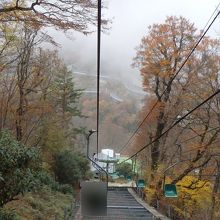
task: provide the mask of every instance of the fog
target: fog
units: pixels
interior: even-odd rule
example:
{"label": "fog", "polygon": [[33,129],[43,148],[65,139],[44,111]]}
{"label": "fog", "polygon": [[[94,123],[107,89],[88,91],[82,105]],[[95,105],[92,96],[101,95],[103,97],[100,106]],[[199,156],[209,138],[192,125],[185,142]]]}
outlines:
{"label": "fog", "polygon": [[[193,22],[198,29],[203,29],[219,2],[219,0],[186,0],[182,1],[174,0],[156,0],[152,1],[148,0],[105,0],[104,3],[107,8],[103,10],[103,17],[111,19],[110,30],[102,34],[101,45],[101,74],[117,77],[129,84],[132,83],[141,86],[141,80],[139,72],[131,67],[132,60],[136,53],[135,49],[140,43],[142,37],[147,34],[147,27],[155,23],[163,22],[167,16],[174,15],[179,16],[181,15]],[[59,32],[52,32],[55,39],[62,47],[60,53],[67,62],[75,65],[78,70],[87,71],[95,74],[96,70],[96,33],[85,36],[79,33],[71,32],[71,40],[69,39],[63,34]],[[208,34],[216,37],[220,37],[220,19],[217,20]]]}

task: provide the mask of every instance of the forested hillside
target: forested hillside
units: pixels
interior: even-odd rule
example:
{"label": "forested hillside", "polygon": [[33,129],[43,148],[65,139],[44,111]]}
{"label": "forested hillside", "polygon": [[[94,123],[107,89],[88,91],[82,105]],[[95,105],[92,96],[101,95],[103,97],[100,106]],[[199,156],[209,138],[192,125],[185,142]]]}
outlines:
{"label": "forested hillside", "polygon": [[[100,146],[105,149],[106,147],[114,149],[115,151],[119,151],[121,146],[125,143],[135,128],[137,124],[137,114],[140,110],[143,104],[144,93],[137,90],[133,91],[126,87],[123,83],[116,79],[109,77],[105,76],[101,78],[100,115]],[[80,108],[82,113],[85,117],[76,120],[79,126],[87,127],[87,129],[91,129],[96,127],[96,100],[97,96],[96,89],[96,79],[93,75],[86,73],[74,72],[73,70],[74,81],[77,88],[83,88],[80,100]],[[93,137],[91,144],[91,149],[95,150],[96,139]],[[81,136],[80,139],[84,138]]]}
{"label": "forested hillside", "polygon": [[[81,95],[81,90],[76,88],[73,81],[73,74],[68,69],[64,61],[59,57],[57,44],[44,28],[51,26],[64,31],[70,29],[84,32],[88,32],[86,22],[91,23],[97,8],[94,4],[80,0],[74,5],[70,2],[57,1],[56,4],[42,1],[21,1],[1,1],[0,6],[0,101],[0,160],[1,164],[0,173],[0,219],[55,219],[63,219],[65,209],[70,208],[74,192],[79,180],[85,178],[88,174],[89,166],[85,157],[78,148],[76,136],[82,133],[84,128],[74,125],[74,118],[82,117],[79,104],[79,99]],[[88,10],[81,15],[81,20],[77,19],[73,11],[74,7],[81,11],[83,7]],[[55,204],[50,212],[46,212],[48,201]],[[45,200],[40,200],[40,194],[45,194]],[[18,200],[24,207],[18,205],[12,200]],[[61,200],[57,205],[55,200]],[[10,208],[16,211],[6,211]],[[30,207],[25,209],[25,204]]]}

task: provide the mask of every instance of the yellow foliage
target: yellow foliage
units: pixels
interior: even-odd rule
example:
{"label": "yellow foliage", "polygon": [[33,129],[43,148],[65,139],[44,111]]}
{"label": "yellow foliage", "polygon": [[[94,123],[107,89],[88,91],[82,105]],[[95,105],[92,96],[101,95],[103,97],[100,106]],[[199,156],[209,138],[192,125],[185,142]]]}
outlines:
{"label": "yellow foliage", "polygon": [[212,189],[211,184],[209,181],[201,180],[197,180],[199,179],[193,176],[186,176],[179,182],[177,187],[178,193],[179,198],[182,199],[185,205],[185,206],[190,208],[191,205],[193,205],[191,208],[195,209],[196,207],[201,208],[203,208],[208,205],[206,204],[211,204],[211,197]]}
{"label": "yellow foliage", "polygon": [[155,186],[154,188],[151,184],[150,186],[146,186],[144,190],[144,192],[146,196],[145,197],[148,203],[151,203],[155,196],[155,190],[156,192]]}
{"label": "yellow foliage", "polygon": [[[184,216],[185,214],[192,219],[196,216],[203,215],[200,213],[206,213],[211,206],[212,200],[211,196],[212,194],[212,185],[209,181],[205,180],[200,180],[193,176],[187,176],[177,183],[177,189],[178,197],[174,199],[175,198],[165,198],[156,188],[155,182],[148,185],[144,190],[146,197],[147,202],[150,203],[154,200],[156,195],[159,200],[160,200],[160,204],[167,206],[171,206],[172,208],[178,216]],[[168,176],[166,178],[166,183],[171,183],[172,179]],[[162,193],[162,187],[161,190]]]}

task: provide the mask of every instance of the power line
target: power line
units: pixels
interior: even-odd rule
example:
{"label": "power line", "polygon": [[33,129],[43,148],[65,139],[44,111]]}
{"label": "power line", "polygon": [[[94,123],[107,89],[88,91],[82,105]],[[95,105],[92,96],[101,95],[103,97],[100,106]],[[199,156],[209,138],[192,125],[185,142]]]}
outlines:
{"label": "power line", "polygon": [[127,159],[123,161],[120,163],[119,164],[123,163],[133,158],[134,157],[146,148],[148,147],[164,136],[166,134],[173,128],[188,116],[193,113],[193,112],[199,108],[214,97],[220,92],[220,89],[219,89],[215,92],[202,102],[191,110],[186,114],[180,118],[172,125],[160,135],[152,141],[146,145],[144,146],[134,154]]}
{"label": "power line", "polygon": [[99,118],[100,96],[100,56],[101,38],[101,10],[102,4],[101,0],[98,0],[98,9],[97,26],[97,130],[97,156],[98,158],[99,144]]}
{"label": "power line", "polygon": [[[167,90],[171,85],[174,80],[180,72],[187,62],[199,44],[205,36],[208,31],[211,27],[219,15],[220,13],[220,11],[219,11],[207,28],[202,34],[201,36],[195,45],[189,53],[184,61],[181,65],[180,67],[174,75],[172,79],[169,82],[166,88],[159,97],[158,99],[152,107],[148,113],[139,125],[135,130],[131,136],[125,144],[120,150],[119,152],[121,153],[123,149],[124,150],[127,147],[131,140],[140,128],[144,123],[149,116],[155,108],[159,102],[159,99],[161,99]],[[213,14],[214,14],[217,9],[217,8],[216,8]],[[219,7],[220,3],[219,3],[218,7]],[[208,23],[207,23],[205,27],[206,27]],[[212,14],[211,18],[213,16]]]}

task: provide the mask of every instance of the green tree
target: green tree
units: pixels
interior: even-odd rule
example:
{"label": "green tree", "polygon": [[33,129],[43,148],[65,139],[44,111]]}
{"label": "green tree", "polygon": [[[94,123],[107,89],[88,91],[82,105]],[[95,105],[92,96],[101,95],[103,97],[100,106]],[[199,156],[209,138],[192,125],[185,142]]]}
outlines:
{"label": "green tree", "polygon": [[82,117],[80,109],[78,108],[79,104],[79,98],[81,94],[81,90],[75,88],[71,72],[67,70],[67,68],[63,62],[57,57],[56,62],[57,63],[54,67],[54,73],[51,79],[50,85],[45,92],[45,98],[47,101],[50,110],[44,117],[41,123],[41,127],[39,131],[40,141],[46,159],[52,161],[53,155],[65,149],[71,149],[74,145],[76,136],[84,130],[77,127],[74,122],[75,118]]}
{"label": "green tree", "polygon": [[55,175],[57,181],[63,184],[70,184],[75,185],[81,179],[82,179],[86,178],[89,173],[89,163],[87,159],[83,156],[79,154],[75,153],[71,151],[66,150],[56,154],[54,160],[54,164],[53,168]]}
{"label": "green tree", "polygon": [[124,175],[125,177],[130,176],[132,176],[134,174],[132,170],[132,165],[129,163],[125,163],[127,162],[120,164],[116,166],[116,171],[119,172],[120,175]]}
{"label": "green tree", "polygon": [[70,118],[76,116],[81,116],[81,113],[78,107],[78,103],[81,93],[82,90],[78,89],[75,89],[75,86],[73,81],[72,72],[67,69],[66,65],[61,63],[59,71],[59,73],[55,75],[53,84],[54,90],[53,98],[57,113],[62,117],[63,121],[63,125],[65,125],[69,119]]}

